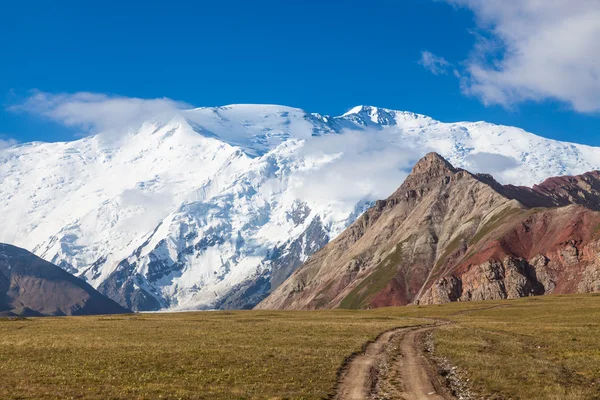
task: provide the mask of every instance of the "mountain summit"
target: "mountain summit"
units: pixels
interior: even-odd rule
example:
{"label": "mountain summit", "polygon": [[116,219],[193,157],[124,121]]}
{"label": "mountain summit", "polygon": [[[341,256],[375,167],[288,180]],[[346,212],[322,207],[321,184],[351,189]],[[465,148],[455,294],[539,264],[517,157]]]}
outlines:
{"label": "mountain summit", "polygon": [[458,171],[438,153],[432,152],[427,154],[414,165],[411,172],[406,179],[404,185],[406,187],[410,186],[416,189],[426,185],[431,181],[441,177],[451,176]]}
{"label": "mountain summit", "polygon": [[596,171],[579,176],[552,178],[533,188],[500,185],[490,175],[479,175],[455,168],[438,154],[429,153],[417,163],[400,188],[386,200],[379,201],[337,238],[315,254],[284,283],[260,304],[258,308],[297,309],[334,308],[362,308],[424,303],[512,298],[543,294],[600,291],[600,215],[596,193],[600,179],[600,172]]}

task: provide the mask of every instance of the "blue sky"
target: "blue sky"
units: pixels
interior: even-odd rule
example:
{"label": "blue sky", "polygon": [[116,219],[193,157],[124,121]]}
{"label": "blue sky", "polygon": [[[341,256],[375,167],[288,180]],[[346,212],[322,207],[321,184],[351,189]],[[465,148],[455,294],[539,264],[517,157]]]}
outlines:
{"label": "blue sky", "polygon": [[[319,1],[315,0],[227,1],[36,1],[3,2],[0,6],[0,99],[0,135],[21,142],[35,140],[54,141],[72,139],[76,130],[30,112],[16,111],[10,107],[23,103],[34,89],[50,94],[88,92],[139,98],[169,98],[196,106],[215,106],[236,103],[266,103],[290,105],[325,114],[339,115],[356,105],[365,104],[421,113],[443,121],[478,120],[517,126],[549,138],[600,145],[600,69],[597,29],[577,30],[566,24],[556,27],[556,34],[547,26],[566,14],[582,20],[599,9],[587,0],[565,1],[558,5],[540,9],[535,0],[506,0],[501,11],[491,4],[483,6],[476,0],[427,0]],[[433,56],[423,60],[424,50]]]}

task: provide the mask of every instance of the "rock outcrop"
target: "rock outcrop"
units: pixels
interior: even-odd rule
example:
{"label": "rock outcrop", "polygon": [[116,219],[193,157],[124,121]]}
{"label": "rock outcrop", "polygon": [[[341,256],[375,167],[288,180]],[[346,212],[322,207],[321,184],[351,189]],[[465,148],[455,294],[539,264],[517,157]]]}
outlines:
{"label": "rock outcrop", "polygon": [[600,172],[594,171],[580,176],[551,178],[533,188],[500,185],[488,174],[474,174],[455,168],[436,153],[430,153],[418,162],[399,189],[385,200],[379,201],[336,239],[315,254],[283,284],[260,304],[258,308],[301,309],[331,308],[366,308],[416,303],[427,304],[460,301],[513,298],[544,294],[600,291]]}

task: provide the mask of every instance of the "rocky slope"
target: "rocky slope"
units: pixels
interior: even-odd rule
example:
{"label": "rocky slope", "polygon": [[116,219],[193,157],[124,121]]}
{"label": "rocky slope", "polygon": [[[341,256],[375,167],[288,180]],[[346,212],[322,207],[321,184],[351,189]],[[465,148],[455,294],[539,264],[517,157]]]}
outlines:
{"label": "rocky slope", "polygon": [[[159,117],[117,132],[105,132],[66,143],[28,143],[0,150],[0,241],[25,248],[83,279],[124,306],[135,310],[237,308],[250,308],[280,284],[308,257],[342,232],[377,199],[393,191],[406,176],[411,165],[427,152],[435,150],[459,167],[494,173],[500,181],[531,185],[553,175],[580,173],[600,167],[600,148],[552,141],[515,128],[479,122],[443,123],[422,115],[367,106],[358,106],[341,116],[331,117],[279,105],[234,105],[222,107],[185,110],[164,120]],[[561,204],[578,193],[564,192],[553,201]]]}
{"label": "rocky slope", "polygon": [[0,315],[20,315],[25,316],[117,314],[130,312],[112,300],[99,293],[88,284],[66,272],[60,268],[43,260],[27,251],[10,245],[0,244]]}
{"label": "rocky slope", "polygon": [[600,291],[600,203],[599,199],[600,172],[596,171],[577,176],[551,178],[532,188],[498,184],[489,174],[474,174],[454,167],[436,153],[430,153],[418,162],[400,188],[385,200],[379,201],[336,239],[315,254],[285,282],[257,307],[260,308],[305,309],[341,307],[346,308],[361,308],[422,303],[426,304],[459,301],[511,298],[544,294]]}

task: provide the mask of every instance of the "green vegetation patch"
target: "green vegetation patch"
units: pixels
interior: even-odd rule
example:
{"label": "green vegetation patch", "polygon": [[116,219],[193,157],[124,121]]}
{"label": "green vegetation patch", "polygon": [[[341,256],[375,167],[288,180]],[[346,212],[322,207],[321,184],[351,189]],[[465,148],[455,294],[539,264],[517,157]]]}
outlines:
{"label": "green vegetation patch", "polygon": [[592,235],[592,238],[596,238],[600,233],[600,223],[598,223],[594,228]]}
{"label": "green vegetation patch", "polygon": [[402,261],[402,248],[406,240],[397,244],[392,252],[380,263],[375,267],[372,273],[368,276],[347,295],[340,304],[340,308],[345,309],[358,309],[366,307],[371,299],[384,289],[390,281],[394,278],[398,271],[398,267]]}
{"label": "green vegetation patch", "polygon": [[527,212],[519,208],[509,208],[492,217],[482,228],[478,230],[476,234],[473,236],[469,242],[469,246],[475,245],[491,232],[499,227],[504,223],[510,218],[517,218],[520,214],[524,214]]}
{"label": "green vegetation patch", "polygon": [[465,235],[460,235],[453,239],[452,241],[446,248],[446,249],[443,254],[438,260],[435,266],[436,269],[443,265],[449,256],[455,252],[464,240],[465,239]]}

